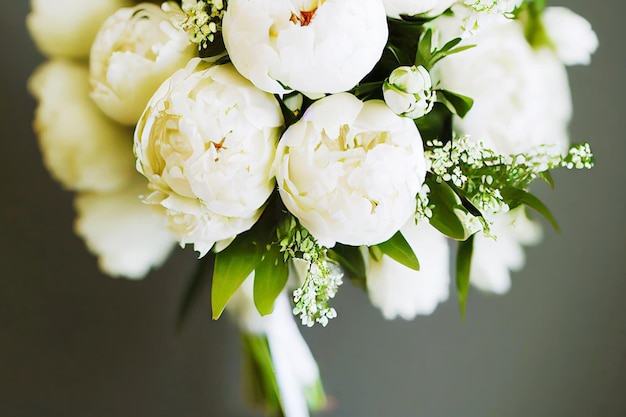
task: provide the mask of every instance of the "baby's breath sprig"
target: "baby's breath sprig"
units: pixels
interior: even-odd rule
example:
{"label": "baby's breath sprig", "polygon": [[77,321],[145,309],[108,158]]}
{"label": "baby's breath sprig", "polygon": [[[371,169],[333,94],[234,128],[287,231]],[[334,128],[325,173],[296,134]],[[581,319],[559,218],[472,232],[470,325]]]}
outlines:
{"label": "baby's breath sprig", "polygon": [[343,273],[340,267],[326,256],[326,248],[320,246],[309,232],[297,222],[294,216],[290,216],[280,224],[277,230],[280,248],[284,255],[285,262],[291,259],[299,259],[307,262],[306,275],[303,284],[293,292],[295,306],[293,310],[293,315],[299,315],[303,325],[310,327],[316,322],[326,327],[330,319],[337,317],[336,310],[329,306],[329,300],[335,296],[339,287],[342,283]]}
{"label": "baby's breath sprig", "polygon": [[560,167],[581,169],[593,167],[593,155],[588,143],[572,146],[566,156],[561,155],[551,146],[541,145],[525,153],[509,155],[499,154],[485,147],[482,142],[476,143],[467,136],[455,138],[444,144],[440,141],[435,140],[427,142],[426,156],[428,168],[438,182],[450,183],[462,192],[465,197],[482,212],[486,214],[494,214],[508,211],[508,205],[501,193],[505,189],[527,189],[531,182],[540,177],[546,172]]}
{"label": "baby's breath sprig", "polygon": [[217,33],[221,31],[221,24],[224,13],[226,9],[226,4],[225,0],[212,0],[192,2],[183,2],[183,10],[187,16],[186,20],[183,23],[183,29],[189,34],[191,42],[197,44],[199,49],[207,48],[209,43],[213,42]]}

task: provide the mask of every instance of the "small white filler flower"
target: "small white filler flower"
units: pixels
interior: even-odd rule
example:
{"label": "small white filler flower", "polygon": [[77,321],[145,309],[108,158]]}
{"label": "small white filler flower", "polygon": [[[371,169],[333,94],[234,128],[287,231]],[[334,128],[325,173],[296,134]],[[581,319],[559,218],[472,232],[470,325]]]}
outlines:
{"label": "small white filler flower", "polygon": [[148,178],[153,193],[146,198],[147,203],[159,204],[167,209],[170,228],[182,245],[192,242],[202,257],[218,241],[232,238],[251,227],[261,214],[264,204],[274,188],[275,182],[270,170],[283,121],[279,105],[273,96],[259,90],[238,74],[231,64],[209,67],[199,59],[193,59],[187,67],[178,71],[164,83],[153,96],[139,122],[135,132],[135,153],[137,157],[137,169]]}
{"label": "small white filler flower", "polygon": [[565,68],[550,48],[544,47],[534,49],[526,40],[523,27],[518,21],[511,20],[483,28],[477,35],[461,45],[476,44],[473,48],[447,57],[436,64],[431,71],[432,77],[442,88],[471,97],[474,101],[473,107],[464,118],[454,117],[453,127],[457,134],[470,136],[476,140],[483,141],[485,146],[499,153],[506,154],[524,153],[540,145],[554,145],[558,152],[563,153],[567,151],[569,141],[568,126],[572,112],[572,106],[568,80]]}
{"label": "small white filler flower", "polygon": [[177,70],[185,66],[190,59],[198,54],[196,48],[180,25],[185,16],[181,9],[173,3],[165,3],[162,8],[150,3],[142,3],[130,8],[122,8],[104,22],[92,46],[90,57],[90,79],[93,99],[108,116],[121,123],[129,125],[135,125],[150,98],[162,82]]}
{"label": "small white filler flower", "polygon": [[239,72],[263,90],[274,93],[283,93],[294,90],[313,95],[346,91],[355,86],[374,66],[381,56],[387,40],[388,31],[385,13],[381,0],[230,0],[223,21],[223,35],[226,48],[233,63]]}
{"label": "small white filler flower", "polygon": [[363,101],[348,93],[341,93],[320,99],[308,108],[300,121],[289,127],[280,141],[274,167],[281,197],[286,206],[323,246],[331,247],[337,242],[350,245],[372,245],[388,240],[416,212],[416,196],[425,178],[425,162],[421,137],[413,121],[394,114],[382,100]]}

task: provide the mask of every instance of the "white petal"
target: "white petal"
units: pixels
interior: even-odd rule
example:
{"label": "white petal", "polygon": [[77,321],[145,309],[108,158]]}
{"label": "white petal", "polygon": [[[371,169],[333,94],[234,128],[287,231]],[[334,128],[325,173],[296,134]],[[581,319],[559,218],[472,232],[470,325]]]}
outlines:
{"label": "white petal", "polygon": [[408,268],[385,255],[379,262],[368,256],[369,262],[367,269],[367,285],[369,298],[373,305],[381,309],[383,316],[387,319],[392,319],[400,317],[406,320],[411,320],[417,315],[427,315],[432,314],[438,304],[446,300],[449,295],[450,276],[449,271],[449,248],[446,238],[426,222],[416,225],[412,219],[401,229],[402,234],[412,247],[420,263],[420,271],[415,271]]}
{"label": "white petal", "polygon": [[132,185],[120,191],[108,193],[79,193],[74,201],[78,216],[75,225],[76,233],[84,239],[88,248],[98,257],[98,262],[102,271],[113,276],[121,276],[135,279],[144,277],[151,268],[160,266],[169,255],[175,243],[165,224],[166,220],[164,214],[152,206],[142,203],[138,195],[148,193],[144,180],[138,176]]}

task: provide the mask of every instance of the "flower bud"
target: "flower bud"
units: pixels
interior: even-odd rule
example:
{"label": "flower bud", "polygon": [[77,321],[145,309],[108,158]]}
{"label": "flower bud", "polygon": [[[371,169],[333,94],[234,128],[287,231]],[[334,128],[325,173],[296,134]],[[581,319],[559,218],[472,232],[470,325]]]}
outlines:
{"label": "flower bud", "polygon": [[395,69],[390,75],[383,85],[383,93],[385,101],[394,113],[403,116],[414,119],[420,118],[429,112],[433,107],[436,95],[432,90],[432,85],[431,78],[427,70],[423,66],[415,67],[402,66]]}

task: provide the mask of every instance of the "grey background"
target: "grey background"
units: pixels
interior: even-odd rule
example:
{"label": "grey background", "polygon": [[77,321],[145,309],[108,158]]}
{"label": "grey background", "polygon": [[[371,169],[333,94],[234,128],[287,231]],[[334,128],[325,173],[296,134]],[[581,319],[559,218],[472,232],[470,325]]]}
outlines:
{"label": "grey background", "polygon": [[[557,190],[537,189],[559,218],[563,231],[560,235],[547,228],[544,244],[527,251],[528,263],[523,272],[515,274],[512,291],[502,298],[471,292],[466,323],[460,320],[454,299],[439,307],[434,315],[409,322],[385,322],[360,291],[346,283],[335,301],[340,316],[325,329],[303,330],[319,362],[328,393],[334,397],[335,408],[322,416],[527,417],[626,416],[626,355],[624,221],[624,89],[625,59],[623,19],[626,8],[621,0],[552,2],[568,6],[589,19],[602,41],[591,67],[576,67],[570,70],[576,116],[570,130],[574,141],[591,140],[598,162],[591,172],[556,173]],[[238,334],[227,320],[210,320],[208,287],[204,289],[205,304],[197,305],[184,332],[177,334],[174,328],[177,305],[196,258],[190,250],[180,250],[159,270],[140,283],[108,278],[97,271],[96,262],[72,231],[73,213],[71,193],[63,191],[45,170],[30,124],[35,103],[24,90],[27,77],[43,59],[33,47],[22,24],[28,9],[27,1],[3,2],[0,20],[0,191],[0,417],[252,416],[240,397]]]}

